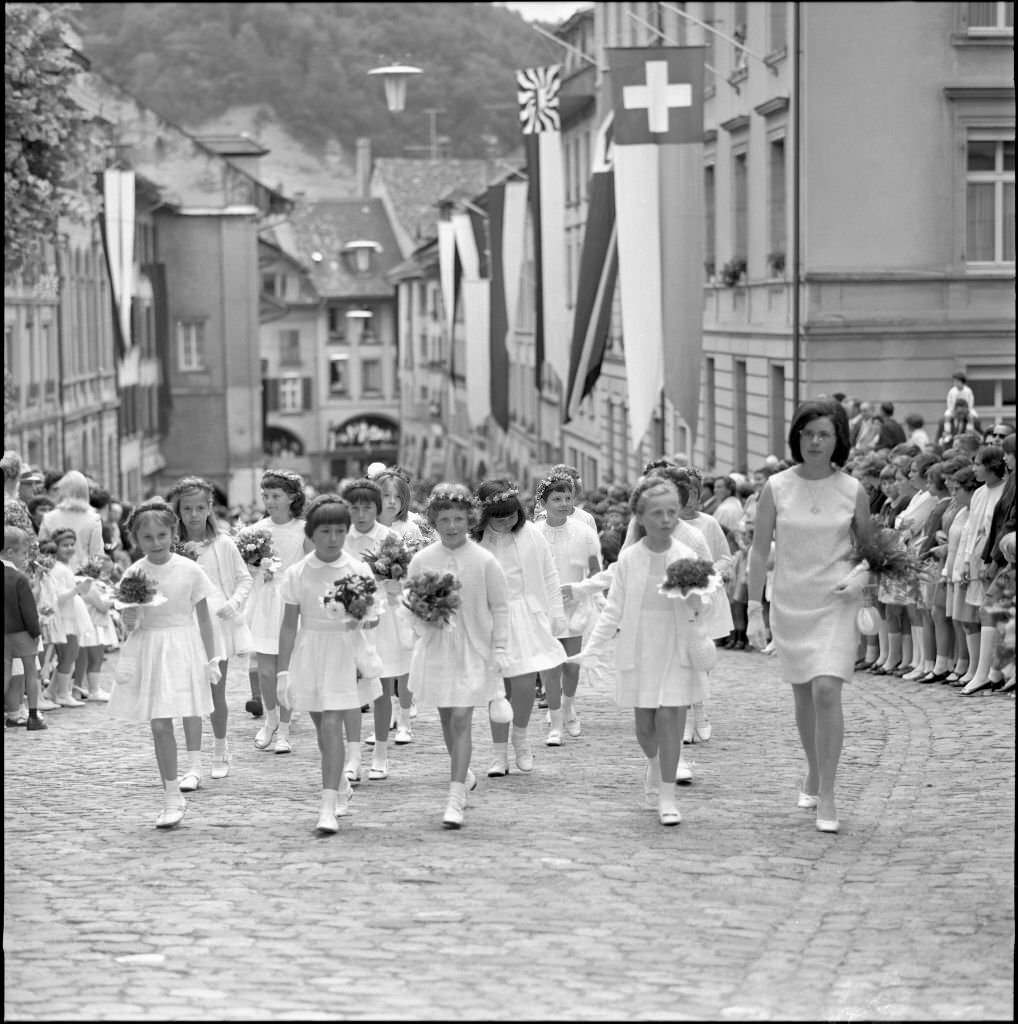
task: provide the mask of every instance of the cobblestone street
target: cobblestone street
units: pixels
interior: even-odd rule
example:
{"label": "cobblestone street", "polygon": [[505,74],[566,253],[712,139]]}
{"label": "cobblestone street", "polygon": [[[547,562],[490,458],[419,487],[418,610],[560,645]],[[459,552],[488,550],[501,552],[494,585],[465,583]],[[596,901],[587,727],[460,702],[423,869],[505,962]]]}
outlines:
{"label": "cobblestone street", "polygon": [[149,731],[108,721],[104,704],[51,712],[48,731],[5,730],[5,1018],[11,1020],[495,1019],[936,1020],[1013,1019],[1015,700],[997,693],[962,699],[956,689],[860,675],[846,690],[846,740],[838,792],[841,834],[821,835],[796,801],[800,763],[789,692],[776,678],[777,662],[758,654],[722,651],[715,677],[711,742],[687,747],[695,782],[680,790],[681,827],[666,830],[642,804],[642,760],[629,716],[616,710],[607,693],[579,691],[583,735],[554,750],[544,746],[543,712],[535,712],[531,730],[537,762],[534,773],[487,779],[490,739],[484,719],[475,718],[473,766],[479,777],[461,832],[442,830],[448,763],[435,713],[422,710],[412,746],[390,747],[390,778],[380,782],[361,782],[338,836],[317,839],[319,758],[309,718],[299,717],[288,758],[255,750],[244,677],[230,680],[232,772],[225,781],[208,779],[211,733],[205,728],[206,778],[179,827],[166,833],[153,828],[161,799]]}

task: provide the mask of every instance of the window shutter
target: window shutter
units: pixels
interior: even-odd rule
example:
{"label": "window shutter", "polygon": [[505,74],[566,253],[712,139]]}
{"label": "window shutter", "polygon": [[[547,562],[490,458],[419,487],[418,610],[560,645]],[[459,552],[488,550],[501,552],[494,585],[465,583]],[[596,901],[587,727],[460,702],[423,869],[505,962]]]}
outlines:
{"label": "window shutter", "polygon": [[267,378],[265,381],[266,397],[266,408],[268,412],[275,412],[279,410],[279,380],[276,378]]}
{"label": "window shutter", "polygon": [[302,379],[302,409],[307,411],[312,409],[312,378],[306,377]]}

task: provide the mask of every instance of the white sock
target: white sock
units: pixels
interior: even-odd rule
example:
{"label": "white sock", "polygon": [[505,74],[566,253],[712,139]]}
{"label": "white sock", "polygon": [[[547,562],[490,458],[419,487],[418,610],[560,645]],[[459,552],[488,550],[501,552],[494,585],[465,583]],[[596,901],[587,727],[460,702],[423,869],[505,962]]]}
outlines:
{"label": "white sock", "polygon": [[405,709],[399,706],[397,713],[397,728],[410,730],[410,713],[409,708]]}
{"label": "white sock", "polygon": [[513,726],[512,729],[512,743],[515,749],[526,743],[527,739],[527,727],[521,728]]}
{"label": "white sock", "polygon": [[466,787],[465,783],[449,782],[449,796],[451,801],[455,798],[461,805],[466,803]]}
{"label": "white sock", "polygon": [[214,755],[217,757],[222,757],[226,755],[228,748],[227,739],[225,738],[214,738]]}
{"label": "white sock", "polygon": [[940,656],[938,655],[935,662],[934,667],[932,671],[936,674],[950,671],[952,664],[951,659],[946,656]]}
{"label": "white sock", "polygon": [[923,627],[917,627],[910,627],[913,645],[913,657],[912,664],[917,666],[922,664],[924,644],[923,643]]}
{"label": "white sock", "polygon": [[649,772],[647,776],[647,783],[653,787],[661,784],[661,772],[659,755],[655,754],[652,758],[648,758]]}
{"label": "white sock", "polygon": [[673,811],[677,810],[677,802],[674,785],[662,785],[658,795],[659,805],[659,811]]}
{"label": "white sock", "polygon": [[279,706],[273,709],[265,709],[265,728],[267,732],[271,733],[277,728],[280,723],[279,714]]}
{"label": "white sock", "polygon": [[202,755],[200,749],[196,751],[188,750],[188,765],[190,770],[194,771],[200,775],[202,766]]}
{"label": "white sock", "polygon": [[387,741],[380,741],[376,736],[376,742],[374,746],[373,759],[373,766],[379,768],[384,768],[387,757]]}
{"label": "white sock", "polygon": [[351,766],[359,766],[361,762],[361,741],[348,741],[347,745],[347,764]]}
{"label": "white sock", "polygon": [[550,710],[550,729],[560,731],[563,729],[564,721],[564,712],[561,708],[557,710]]}
{"label": "white sock", "polygon": [[163,802],[165,808],[174,808],[178,807],[184,802],[184,798],[180,791],[176,779],[170,784],[167,780],[163,780],[164,790],[164,797]]}
{"label": "white sock", "polygon": [[497,743],[496,741],[493,745],[494,756],[497,759],[507,760],[508,756],[508,742]]}
{"label": "white sock", "polygon": [[562,710],[565,720],[571,720],[575,717],[574,706],[574,697],[570,697],[563,694],[562,701]]}
{"label": "white sock", "polygon": [[321,808],[323,812],[329,812],[334,814],[336,809],[339,798],[339,794],[338,790],[332,789],[323,789],[321,793]]}
{"label": "white sock", "polygon": [[280,720],[278,727],[277,738],[289,739],[290,724],[292,723]]}

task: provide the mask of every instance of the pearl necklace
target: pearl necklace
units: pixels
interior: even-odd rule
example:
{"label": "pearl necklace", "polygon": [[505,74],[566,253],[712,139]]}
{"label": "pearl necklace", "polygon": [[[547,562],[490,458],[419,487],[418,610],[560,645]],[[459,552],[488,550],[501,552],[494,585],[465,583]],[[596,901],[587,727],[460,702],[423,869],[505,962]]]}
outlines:
{"label": "pearl necklace", "polygon": [[[800,477],[810,497],[810,512],[813,514],[820,514],[822,510],[820,505],[819,492],[820,489],[812,487],[808,479],[804,477]],[[822,480],[817,482],[822,483]]]}

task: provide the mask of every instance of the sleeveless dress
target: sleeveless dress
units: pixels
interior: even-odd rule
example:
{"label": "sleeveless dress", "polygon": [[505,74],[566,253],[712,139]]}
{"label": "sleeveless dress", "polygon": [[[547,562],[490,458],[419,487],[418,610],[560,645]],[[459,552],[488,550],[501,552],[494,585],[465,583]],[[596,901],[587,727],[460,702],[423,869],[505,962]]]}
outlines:
{"label": "sleeveless dress", "polygon": [[852,568],[852,525],[860,482],[839,470],[823,480],[805,481],[793,467],[772,476],[769,481],[776,509],[775,544],[775,567],[770,616],[771,631],[786,683],[803,683],[819,676],[834,676],[846,681],[852,678],[857,652],[856,612],[861,604],[861,595],[836,595],[834,588]]}
{"label": "sleeveless dress", "polygon": [[303,548],[305,537],[303,519],[297,518],[280,525],[266,517],[254,524],[268,529],[272,536],[273,549],[280,562],[279,568],[271,579],[266,580],[264,571],[260,568],[252,568],[251,572],[254,583],[248,603],[248,624],[252,639],[252,651],[268,654],[278,654],[278,642],[283,613],[283,603],[281,595],[282,574],[304,556]]}

